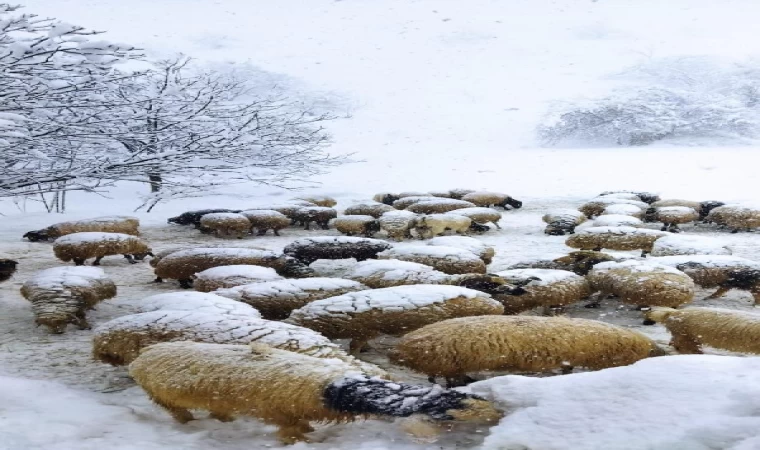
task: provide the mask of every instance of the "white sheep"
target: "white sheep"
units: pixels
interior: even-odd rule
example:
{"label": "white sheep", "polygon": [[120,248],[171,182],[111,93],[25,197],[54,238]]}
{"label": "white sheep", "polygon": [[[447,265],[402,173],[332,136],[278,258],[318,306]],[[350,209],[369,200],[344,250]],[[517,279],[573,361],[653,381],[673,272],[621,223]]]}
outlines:
{"label": "white sheep", "polygon": [[22,236],[32,242],[36,242],[42,240],[54,240],[62,236],[75,233],[86,232],[99,232],[118,233],[134,235],[139,235],[139,221],[136,217],[122,216],[106,216],[76,221],[57,223],[43,229],[28,232]]}
{"label": "white sheep", "polygon": [[415,230],[421,238],[430,238],[444,234],[447,231],[452,231],[458,234],[467,234],[474,223],[468,217],[451,214],[431,214],[419,217],[416,222]]}
{"label": "white sheep", "polygon": [[602,212],[599,217],[606,215],[622,215],[631,216],[641,220],[644,216],[644,210],[634,204],[624,204],[614,203],[606,206]]}
{"label": "white sheep", "polygon": [[261,314],[251,305],[218,295],[214,293],[207,293],[191,291],[181,291],[153,295],[137,300],[132,298],[128,299],[120,299],[112,303],[118,307],[136,308],[139,313],[158,311],[189,311],[197,313],[208,313],[257,319],[261,318]]}
{"label": "white sheep", "polygon": [[646,203],[635,200],[627,200],[622,198],[612,197],[598,197],[591,200],[577,209],[585,214],[589,218],[594,218],[602,214],[608,206],[618,204],[627,204],[639,207],[642,213],[650,206]]}
{"label": "white sheep", "polygon": [[389,205],[381,203],[364,203],[353,205],[345,209],[344,214],[345,216],[354,215],[368,215],[377,218],[390,211],[396,211],[396,209]]}

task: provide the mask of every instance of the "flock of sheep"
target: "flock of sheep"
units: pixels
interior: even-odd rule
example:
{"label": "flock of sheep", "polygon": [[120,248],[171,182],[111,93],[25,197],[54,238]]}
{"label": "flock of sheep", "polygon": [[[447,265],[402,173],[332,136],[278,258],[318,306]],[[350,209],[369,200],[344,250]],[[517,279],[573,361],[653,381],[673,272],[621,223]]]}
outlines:
{"label": "flock of sheep", "polygon": [[[701,344],[738,352],[760,353],[760,315],[712,308],[680,308],[694,300],[696,286],[718,289],[710,297],[719,297],[731,289],[747,290],[760,303],[760,262],[732,256],[729,249],[706,238],[681,234],[679,225],[699,221],[738,231],[760,227],[760,210],[714,202],[662,200],[654,194],[639,192],[607,192],[576,209],[549,211],[544,217],[547,235],[567,235],[566,246],[577,250],[557,259],[524,261],[497,272],[488,271],[496,251],[470,234],[484,233],[498,226],[503,211],[523,205],[507,194],[459,190],[445,192],[377,194],[374,201],[350,206],[340,215],[330,197],[309,197],[247,210],[204,210],[188,212],[168,220],[170,224],[195,226],[200,232],[233,239],[279,231],[291,226],[334,228],[346,236],[316,236],[294,240],[280,252],[236,247],[183,247],[154,252],[139,236],[139,221],[131,217],[110,217],[57,224],[23,235],[31,241],[53,240],[53,252],[59,260],[76,264],[39,271],[22,285],[21,293],[31,304],[36,323],[62,334],[70,323],[87,330],[86,312],[100,302],[117,296],[117,287],[98,266],[103,257],[122,254],[132,265],[148,257],[158,282],[175,280],[187,290],[150,296],[132,305],[140,311],[99,325],[93,332],[93,357],[110,365],[129,365],[129,373],[154,401],[181,423],[194,419],[191,410],[204,410],[221,422],[247,415],[278,426],[278,436],[285,444],[306,440],[313,422],[339,422],[367,416],[408,417],[407,431],[419,435],[456,422],[493,423],[503,415],[490,401],[451,388],[471,382],[470,374],[496,372],[571,372],[575,367],[596,370],[631,364],[646,357],[666,355],[666,351],[641,333],[603,322],[562,316],[565,306],[586,300],[589,308],[611,297],[640,311],[646,324],[661,323],[671,332],[673,349],[681,353],[700,353]],[[386,370],[358,358],[372,339],[386,334],[400,338],[387,355],[391,363],[446,382],[446,387],[413,385],[393,381]],[[319,277],[311,266],[317,260],[356,259],[357,264],[341,277]],[[12,277],[18,262],[0,259],[0,282]],[[601,252],[641,250],[641,256]],[[651,222],[662,222],[662,231],[645,228]],[[349,339],[348,352],[333,341]],[[576,227],[591,219],[592,227]],[[520,314],[536,309],[540,315]],[[414,238],[415,244],[397,242]]]}

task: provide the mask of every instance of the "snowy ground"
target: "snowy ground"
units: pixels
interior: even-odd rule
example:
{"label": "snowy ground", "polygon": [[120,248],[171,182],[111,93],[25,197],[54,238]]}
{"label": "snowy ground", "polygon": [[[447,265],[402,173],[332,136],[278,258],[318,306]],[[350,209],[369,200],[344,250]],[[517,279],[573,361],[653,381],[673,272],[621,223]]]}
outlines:
{"label": "snowy ground", "polygon": [[[138,44],[161,56],[181,51],[206,62],[222,65],[250,64],[297,95],[327,102],[341,118],[331,125],[337,153],[355,152],[364,162],[345,166],[322,178],[319,192],[338,197],[340,208],[369,198],[375,191],[432,190],[465,187],[505,191],[526,202],[523,209],[505,214],[503,230],[486,233],[481,239],[497,248],[492,272],[520,260],[566,253],[562,237],[545,237],[540,217],[548,208],[573,207],[604,190],[624,188],[658,191],[664,196],[699,200],[756,201],[758,153],[752,148],[702,147],[649,147],[641,149],[536,149],[532,131],[551,100],[596,95],[617,83],[609,75],[646,59],[680,55],[702,55],[740,60],[758,53],[760,42],[755,37],[760,3],[744,0],[645,0],[557,1],[321,0],[224,0],[26,0],[29,11],[108,31],[111,39]],[[0,201],[0,256],[19,260],[19,274],[0,286],[0,422],[0,449],[241,449],[280,447],[270,428],[248,419],[226,424],[204,419],[181,427],[153,405],[125,375],[125,370],[94,362],[89,358],[91,332],[71,329],[62,337],[33,326],[29,304],[18,295],[18,287],[37,270],[56,266],[50,244],[22,242],[21,234],[61,220],[131,212],[145,186],[124,184],[104,196],[73,194],[66,217],[20,212],[13,203]],[[144,235],[156,250],[188,244],[244,246],[279,250],[294,238],[316,234],[290,228],[281,236],[222,242],[187,228],[166,225],[165,218],[183,210],[215,206],[243,207],[287,199],[291,193],[255,187],[237,188],[225,196],[178,201],[141,216]],[[320,429],[314,436],[323,443],[297,445],[294,449],[422,450],[478,448],[487,430],[456,430],[436,444],[412,444],[393,423],[373,421]],[[120,300],[176,290],[174,283],[155,285],[148,264],[129,266],[122,258],[106,258],[102,267],[118,283]],[[575,448],[611,449],[676,448],[685,450],[715,448],[752,449],[752,441],[691,441],[669,447],[646,446],[635,439],[649,431],[643,426],[626,434],[617,447],[583,439]],[[661,326],[641,327],[639,315],[609,302],[600,310],[573,308],[568,314],[635,327],[665,345],[669,337]],[[755,234],[717,234],[709,227],[685,231],[721,237],[740,256],[760,260],[760,238]],[[530,410],[505,421],[500,433],[519,427],[508,448],[558,448],[530,439],[547,429],[525,427],[519,422],[534,413]],[[700,291],[694,304],[751,310],[750,295],[733,291],[721,300],[702,301],[708,292]],[[105,302],[89,316],[93,326],[133,311]],[[363,358],[387,367],[383,352],[393,341],[386,338]],[[665,389],[644,379],[631,391],[609,391],[634,398],[638,390]],[[694,381],[693,397],[724,379],[717,377]],[[340,274],[350,263],[333,267],[317,262],[323,275]],[[538,399],[544,380],[536,380],[523,399]],[[726,370],[757,371],[757,365],[726,362]],[[548,380],[547,389],[574,389],[569,380]],[[424,382],[423,377],[394,369],[401,379]],[[681,431],[700,427],[700,423],[685,423]],[[601,419],[616,420],[613,410]],[[28,211],[39,211],[39,206],[29,203]],[[584,425],[562,423],[568,429]]]}

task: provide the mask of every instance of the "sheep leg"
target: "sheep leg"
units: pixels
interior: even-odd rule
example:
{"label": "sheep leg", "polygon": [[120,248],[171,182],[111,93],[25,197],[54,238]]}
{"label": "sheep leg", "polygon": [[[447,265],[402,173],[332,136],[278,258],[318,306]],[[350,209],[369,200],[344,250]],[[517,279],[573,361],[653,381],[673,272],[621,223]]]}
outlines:
{"label": "sheep leg", "polygon": [[307,421],[299,420],[294,420],[284,423],[278,423],[279,428],[277,435],[281,442],[285,444],[294,444],[298,442],[307,442],[310,440],[303,434],[313,431],[313,428],[309,425]]}
{"label": "sheep leg", "polygon": [[308,230],[310,229],[310,225],[311,221],[306,221],[302,223],[306,223],[305,224],[304,230]]}
{"label": "sheep leg", "polygon": [[139,262],[134,256],[129,254],[125,254],[124,257],[128,260],[129,264],[136,264]]}
{"label": "sheep leg", "polygon": [[649,252],[649,251],[642,249],[641,255],[639,256],[643,257],[647,257],[647,256]]}
{"label": "sheep leg", "polygon": [[184,408],[177,407],[171,406],[159,400],[154,398],[153,401],[157,404],[163,408],[179,423],[184,424],[195,419],[190,411]]}
{"label": "sheep leg", "polygon": [[85,316],[85,312],[84,310],[80,310],[75,313],[75,319],[74,324],[81,330],[87,330],[91,329],[91,327],[87,321]]}
{"label": "sheep leg", "polygon": [[217,420],[221,422],[230,422],[235,420],[234,416],[225,413],[211,411],[208,417]]}
{"label": "sheep leg", "polygon": [[274,229],[273,230],[273,234],[276,236],[280,236],[279,231],[280,230]]}
{"label": "sheep leg", "polygon": [[82,258],[74,258],[73,260],[76,266],[82,266],[84,265],[86,260]]}
{"label": "sheep leg", "polygon": [[680,353],[687,354],[702,354],[700,343],[698,339],[687,334],[674,333],[671,341],[671,345]]}
{"label": "sheep leg", "polygon": [[[262,236],[266,234],[267,230],[266,228],[262,228],[257,232],[257,236]],[[275,230],[275,235],[277,235],[277,233]]]}
{"label": "sheep leg", "polygon": [[183,280],[179,280],[180,287],[184,289],[188,289],[192,288],[192,285],[193,283],[191,279],[185,279]]}
{"label": "sheep leg", "polygon": [[163,283],[163,278],[160,277],[156,277],[153,282],[156,283]]}
{"label": "sheep leg", "polygon": [[465,374],[451,377],[446,377],[446,388],[452,388],[466,385],[475,381],[476,380],[470,377]]}
{"label": "sheep leg", "polygon": [[727,292],[732,289],[730,287],[720,286],[714,293],[708,296],[705,300],[714,299],[720,298],[721,297],[727,293]]}
{"label": "sheep leg", "polygon": [[660,231],[667,231],[669,226],[669,224],[664,222],[662,227],[661,227]]}
{"label": "sheep leg", "polygon": [[360,353],[368,349],[368,342],[370,338],[355,338],[350,341],[349,347],[349,352],[352,356],[356,356]]}
{"label": "sheep leg", "polygon": [[551,305],[553,306],[545,306],[543,309],[543,315],[546,316],[556,316],[564,314],[565,310],[565,308],[561,306]]}
{"label": "sheep leg", "polygon": [[92,265],[95,266],[99,266],[100,264],[101,259],[102,261],[103,256],[99,256],[93,261]]}
{"label": "sheep leg", "polygon": [[606,292],[600,292],[596,297],[596,298],[584,306],[586,308],[599,308],[602,301],[606,299],[610,296],[610,294]]}
{"label": "sheep leg", "polygon": [[325,221],[327,222],[323,222],[319,223],[318,221],[318,225],[320,225],[323,230],[329,230],[329,221]]}

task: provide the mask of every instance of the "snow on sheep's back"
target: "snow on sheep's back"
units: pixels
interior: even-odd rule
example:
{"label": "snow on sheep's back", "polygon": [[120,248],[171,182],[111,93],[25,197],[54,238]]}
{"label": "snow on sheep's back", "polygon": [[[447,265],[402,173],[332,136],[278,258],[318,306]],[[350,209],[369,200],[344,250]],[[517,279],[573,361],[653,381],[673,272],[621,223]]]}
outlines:
{"label": "snow on sheep's back", "polygon": [[[709,185],[707,196],[741,196],[758,158],[740,149],[703,149],[685,154],[683,149],[550,150],[534,149],[534,129],[551,100],[598,95],[620,81],[607,76],[646,59],[682,55],[706,55],[741,59],[760,50],[753,30],[760,3],[743,0],[696,0],[586,1],[562,0],[550,2],[476,0],[464,2],[386,0],[377,2],[318,0],[309,1],[185,0],[27,0],[28,10],[109,32],[109,38],[134,43],[159,54],[181,51],[203,61],[228,64],[250,63],[262,69],[304,82],[291,87],[329,97],[335,93],[351,100],[338,102],[337,115],[352,117],[332,123],[335,153],[355,152],[365,163],[343,166],[320,178],[327,192],[365,194],[376,190],[443,189],[461,185],[481,189],[506,190],[519,197],[593,195],[600,189],[639,186],[676,196],[689,193],[698,198]],[[614,174],[614,181],[599,175]]]}

